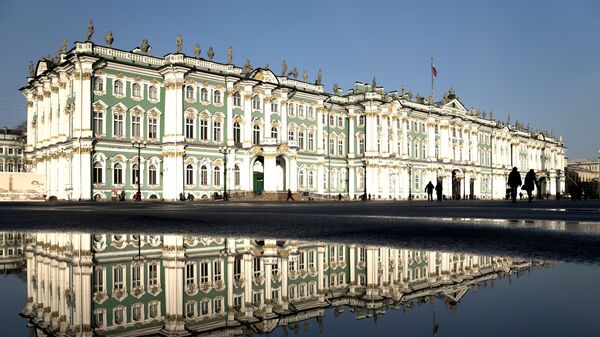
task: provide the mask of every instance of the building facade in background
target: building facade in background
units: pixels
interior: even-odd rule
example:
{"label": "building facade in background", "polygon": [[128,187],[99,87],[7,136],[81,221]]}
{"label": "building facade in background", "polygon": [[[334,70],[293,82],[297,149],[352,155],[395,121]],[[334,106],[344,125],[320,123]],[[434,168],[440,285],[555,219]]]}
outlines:
{"label": "building facade in background", "polygon": [[158,334],[166,336],[196,335],[237,336],[249,331],[256,333],[269,333],[277,329],[296,331],[302,323],[305,329],[322,329],[326,322],[325,309],[333,307],[337,310],[350,309],[360,319],[384,313],[390,309],[410,308],[433,296],[444,298],[446,305],[454,307],[469,291],[501,277],[523,272],[537,266],[537,262],[518,260],[509,258],[368,246],[318,243],[314,242],[241,239],[174,235],[146,235],[38,233],[26,236],[25,256],[27,269],[27,304],[22,312],[36,336],[56,335],[103,336],[144,336]]}
{"label": "building facade in background", "polygon": [[[523,175],[531,168],[537,171],[542,194],[555,195],[564,191],[565,148],[561,139],[542,131],[534,131],[519,124],[504,123],[465,107],[453,90],[445,94],[441,103],[405,92],[386,92],[382,86],[357,82],[352,89],[344,91],[335,86],[333,93],[324,92],[320,74],[310,83],[306,72],[299,81],[297,68],[287,74],[287,65],[283,65],[279,76],[267,68],[253,68],[248,62],[242,67],[210,60],[178,53],[157,57],[83,42],[52,60],[41,60],[22,91],[27,101],[28,136],[26,151],[33,170],[46,176],[47,195],[63,199],[105,199],[123,191],[130,198],[141,183],[142,198],[176,200],[181,193],[203,198],[223,192],[225,182],[231,195],[277,194],[289,190],[306,195],[321,196],[341,195],[353,198],[366,193],[377,199],[425,198],[424,187],[430,181],[441,180],[447,198],[501,198],[505,196],[507,176],[512,167],[518,167]],[[140,144],[141,157],[132,142]]]}
{"label": "building facade in background", "polygon": [[574,196],[582,193],[581,198],[599,198],[599,192],[600,164],[599,160],[576,160],[572,162],[568,162],[565,172],[567,176],[567,182],[566,191]]}
{"label": "building facade in background", "polygon": [[23,131],[14,129],[0,128],[0,172],[25,172],[24,157],[25,135]]}

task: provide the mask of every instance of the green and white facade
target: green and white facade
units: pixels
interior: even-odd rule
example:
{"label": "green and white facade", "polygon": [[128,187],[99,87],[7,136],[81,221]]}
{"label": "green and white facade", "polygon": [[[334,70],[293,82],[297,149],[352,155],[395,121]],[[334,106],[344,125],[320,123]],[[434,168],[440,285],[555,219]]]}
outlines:
{"label": "green and white facade", "polygon": [[[405,199],[410,195],[423,198],[427,181],[442,180],[445,194],[454,197],[499,198],[504,196],[507,174],[514,165],[523,173],[532,168],[539,172],[544,192],[553,195],[564,191],[565,148],[561,140],[542,132],[489,119],[465,107],[451,89],[438,104],[406,92],[385,92],[384,88],[357,82],[352,90],[327,93],[321,85],[274,74],[271,70],[215,62],[178,53],[156,57],[83,42],[59,57],[58,61],[41,60],[22,91],[28,106],[28,136],[26,152],[33,171],[46,174],[47,195],[63,199],[106,199],[115,191],[125,191],[128,198],[135,193],[139,176],[143,198],[176,199],[180,193],[193,193],[198,199],[223,191],[224,174],[227,170],[227,187],[231,194],[274,193],[288,190],[324,196],[341,194],[352,198],[365,192],[377,199]],[[138,163],[137,151],[131,141],[146,143]],[[225,162],[221,147],[231,148]]]}
{"label": "green and white facade", "polygon": [[455,305],[470,290],[482,283],[533,266],[533,262],[519,261],[508,258],[401,249],[386,247],[318,243],[314,242],[263,240],[173,235],[82,234],[48,233],[27,234],[25,251],[27,266],[27,304],[22,313],[39,336],[82,336],[209,335],[227,336],[242,335],[249,331],[267,333],[277,328],[295,330],[300,322],[315,329],[325,324],[325,308],[352,308],[358,319],[403,306],[410,307],[413,302],[431,296],[445,296],[447,305]]}
{"label": "green and white facade", "polygon": [[0,128],[0,172],[24,172],[25,168],[24,163],[24,133],[20,130],[4,128]]}

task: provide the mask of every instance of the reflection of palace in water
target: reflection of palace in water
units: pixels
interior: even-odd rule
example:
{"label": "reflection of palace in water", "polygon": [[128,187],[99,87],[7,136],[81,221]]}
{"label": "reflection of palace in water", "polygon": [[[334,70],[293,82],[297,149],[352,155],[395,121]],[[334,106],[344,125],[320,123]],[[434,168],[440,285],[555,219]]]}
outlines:
{"label": "reflection of palace in water", "polygon": [[25,252],[27,267],[27,305],[22,312],[38,335],[84,335],[143,336],[157,333],[168,336],[198,334],[226,336],[271,331],[281,325],[284,335],[290,330],[297,331],[302,323],[307,330],[312,319],[322,329],[326,307],[349,308],[360,318],[371,316],[432,296],[444,296],[449,305],[455,305],[470,288],[487,281],[531,266],[531,262],[521,262],[507,258],[353,245],[329,244],[299,241],[258,240],[171,235],[106,235],[41,233],[26,235]]}

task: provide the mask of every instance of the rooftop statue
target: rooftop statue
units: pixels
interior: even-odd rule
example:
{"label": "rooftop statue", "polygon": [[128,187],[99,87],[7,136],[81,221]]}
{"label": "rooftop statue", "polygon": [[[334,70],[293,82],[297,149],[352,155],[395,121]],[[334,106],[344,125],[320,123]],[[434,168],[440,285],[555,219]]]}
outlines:
{"label": "rooftop statue", "polygon": [[59,54],[63,54],[67,52],[67,43],[68,43],[66,39],[63,39],[62,44],[61,42],[61,46],[59,50]]}
{"label": "rooftop statue", "polygon": [[208,48],[207,54],[208,56],[210,61],[212,61],[214,57],[214,51],[212,46]]}
{"label": "rooftop statue", "polygon": [[299,74],[298,70],[295,66],[292,72],[292,77],[293,75],[294,79],[297,79],[298,78],[298,74]]}
{"label": "rooftop statue", "polygon": [[490,112],[490,120],[494,120],[494,113],[492,109]]}
{"label": "rooftop statue", "polygon": [[194,46],[194,47],[193,51],[196,58],[200,58],[201,50],[200,44],[197,41]]}
{"label": "rooftop statue", "polygon": [[333,86],[333,93],[336,94],[337,94],[339,87],[337,83],[334,83]]}
{"label": "rooftop statue", "polygon": [[281,66],[281,76],[286,76],[287,69],[287,65],[286,60],[283,60],[283,62]]}
{"label": "rooftop statue", "polygon": [[376,78],[374,77],[372,81],[372,85],[371,90],[374,91],[376,90]]}
{"label": "rooftop statue", "polygon": [[107,47],[111,47],[114,40],[113,36],[112,31],[108,31],[105,35],[105,42]]}
{"label": "rooftop statue", "polygon": [[322,71],[320,68],[317,73],[317,79],[316,83],[317,85],[321,85],[322,83]]}
{"label": "rooftop statue", "polygon": [[177,37],[176,42],[176,53],[183,53],[183,40],[181,35],[180,33]]}
{"label": "rooftop statue", "polygon": [[249,59],[247,59],[246,62],[243,67],[243,72],[248,73],[252,70],[252,66]]}
{"label": "rooftop statue", "polygon": [[507,124],[510,125],[511,123],[511,116],[509,113],[507,119]]}
{"label": "rooftop statue", "polygon": [[303,71],[302,77],[304,82],[307,82],[308,78],[308,74],[306,69],[304,70]]}
{"label": "rooftop statue", "polygon": [[143,39],[141,45],[140,44],[140,49],[144,54],[148,55],[151,48],[147,39]]}
{"label": "rooftop statue", "polygon": [[265,64],[264,69],[269,70],[270,70],[270,64],[266,63],[268,64]]}
{"label": "rooftop statue", "polygon": [[35,76],[35,72],[33,63],[34,62],[30,61],[28,66],[29,74],[30,77],[34,77]]}
{"label": "rooftop statue", "polygon": [[406,92],[405,90],[405,86],[403,83],[401,86],[401,95],[404,96]]}
{"label": "rooftop statue", "polygon": [[87,35],[86,42],[91,42],[92,37],[94,32],[94,28],[93,23],[91,20],[88,24],[87,31]]}
{"label": "rooftop statue", "polygon": [[233,63],[232,60],[232,48],[231,45],[228,49],[228,54],[227,61],[228,59],[227,63],[229,64],[232,64]]}

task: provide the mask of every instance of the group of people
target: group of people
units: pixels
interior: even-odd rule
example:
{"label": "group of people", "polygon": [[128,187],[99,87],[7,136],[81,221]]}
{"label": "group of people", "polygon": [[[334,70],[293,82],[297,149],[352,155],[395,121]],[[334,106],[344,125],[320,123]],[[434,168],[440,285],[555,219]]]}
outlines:
{"label": "group of people", "polygon": [[533,198],[533,191],[535,187],[537,179],[534,169],[530,169],[526,175],[524,183],[519,172],[515,166],[512,170],[509,174],[507,183],[510,191],[510,197],[513,203],[516,203],[517,191],[518,187],[522,185],[522,190],[526,190],[528,197],[528,202],[532,202]]}
{"label": "group of people", "polygon": [[431,181],[426,185],[425,190],[427,194],[428,198],[428,201],[433,201],[433,192],[435,189],[436,193],[437,201],[442,201],[443,197],[443,188],[442,183],[439,179],[434,187]]}

